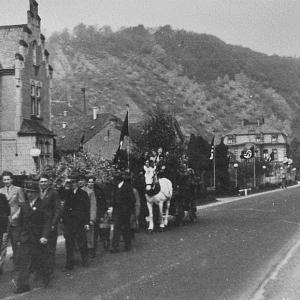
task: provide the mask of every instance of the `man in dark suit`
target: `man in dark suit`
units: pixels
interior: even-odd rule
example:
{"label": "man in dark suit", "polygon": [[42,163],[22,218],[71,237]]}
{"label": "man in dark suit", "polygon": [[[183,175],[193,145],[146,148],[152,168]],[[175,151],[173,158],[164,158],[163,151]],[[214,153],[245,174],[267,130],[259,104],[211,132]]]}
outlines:
{"label": "man in dark suit", "polygon": [[66,263],[64,271],[70,271],[74,269],[75,251],[75,240],[79,248],[82,260],[82,265],[86,267],[88,256],[86,234],[86,230],[89,230],[90,216],[90,203],[88,194],[84,191],[78,187],[78,177],[76,174],[72,174],[69,179],[71,180],[72,188],[69,193],[66,194],[65,201],[63,209],[62,217],[62,221],[64,225],[64,232],[66,251]]}
{"label": "man in dark suit", "polygon": [[50,211],[52,220],[51,232],[49,237],[48,244],[49,255],[48,257],[51,268],[51,276],[53,276],[55,265],[56,248],[57,244],[58,232],[58,225],[61,215],[61,201],[57,191],[50,186],[50,177],[46,174],[42,174],[39,179],[40,193],[41,198],[43,202],[44,209]]}
{"label": "man in dark suit", "polygon": [[125,247],[123,251],[130,251],[131,247],[131,240],[132,236],[131,231],[130,220],[131,214],[135,214],[135,198],[133,190],[131,183],[131,174],[128,170],[123,172],[122,177],[123,181],[118,184],[114,201],[113,208],[114,230],[112,242],[112,248],[111,253],[117,253],[119,250],[119,246],[121,234],[122,234],[125,243]]}
{"label": "man in dark suit", "polygon": [[6,257],[7,247],[10,240],[13,252],[13,263],[15,268],[18,263],[18,250],[19,228],[19,224],[20,206],[25,203],[25,199],[24,194],[22,188],[13,185],[13,174],[5,170],[2,174],[2,180],[5,186],[0,189],[0,193],[5,195],[9,204],[11,209],[11,213],[9,217],[8,227],[6,231],[3,235],[3,239],[0,256],[0,273],[2,273]]}
{"label": "man in dark suit", "polygon": [[51,230],[51,212],[45,209],[42,201],[39,195],[40,191],[38,182],[30,181],[25,182],[25,189],[28,199],[21,208],[20,219],[20,241],[19,258],[20,270],[17,282],[17,287],[14,293],[18,294],[26,292],[30,290],[29,280],[31,268],[38,271],[41,276],[45,287],[49,286],[50,282],[50,274],[49,261],[47,258],[48,253],[47,244]]}
{"label": "man in dark suit", "polygon": [[[95,185],[94,183],[94,190],[96,198],[97,206],[97,210],[95,227],[94,236],[94,244],[95,252],[97,249],[99,236],[101,240],[100,231],[100,223],[103,222],[105,216],[108,209],[108,205],[105,193],[99,184]],[[88,182],[91,182],[90,178]],[[95,183],[95,179],[93,182]]]}

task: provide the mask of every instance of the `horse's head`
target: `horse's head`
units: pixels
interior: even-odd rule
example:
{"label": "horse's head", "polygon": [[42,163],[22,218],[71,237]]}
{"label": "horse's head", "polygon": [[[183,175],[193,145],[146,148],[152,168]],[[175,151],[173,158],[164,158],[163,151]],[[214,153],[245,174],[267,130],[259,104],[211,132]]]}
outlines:
{"label": "horse's head", "polygon": [[145,174],[145,179],[146,191],[147,191],[151,190],[153,185],[154,185],[155,181],[155,171],[151,170],[148,170]]}

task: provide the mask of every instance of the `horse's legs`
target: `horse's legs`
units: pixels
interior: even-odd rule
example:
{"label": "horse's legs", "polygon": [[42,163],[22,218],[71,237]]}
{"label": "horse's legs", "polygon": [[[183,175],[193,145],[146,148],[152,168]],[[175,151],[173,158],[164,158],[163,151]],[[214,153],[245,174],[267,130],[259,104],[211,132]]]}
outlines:
{"label": "horse's legs", "polygon": [[167,226],[168,224],[169,206],[170,208],[170,200],[169,198],[166,202],[166,206],[165,215],[164,225]]}
{"label": "horse's legs", "polygon": [[152,230],[154,229],[153,216],[153,203],[149,203],[147,200],[147,204],[149,215],[149,225],[148,230]]}
{"label": "horse's legs", "polygon": [[159,210],[160,224],[160,228],[164,228],[163,212],[163,201],[160,201],[158,205],[159,205]]}

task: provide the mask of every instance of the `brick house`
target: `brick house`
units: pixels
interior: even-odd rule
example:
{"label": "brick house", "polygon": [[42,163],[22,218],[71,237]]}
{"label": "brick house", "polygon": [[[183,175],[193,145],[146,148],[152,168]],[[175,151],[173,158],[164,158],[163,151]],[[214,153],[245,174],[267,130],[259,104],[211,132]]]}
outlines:
{"label": "brick house", "polygon": [[[0,173],[4,170],[9,170],[17,175],[24,171],[27,173],[35,173],[39,166],[53,165],[53,143],[54,135],[51,128],[51,83],[53,70],[49,63],[49,54],[45,47],[45,38],[41,33],[41,19],[38,14],[38,3],[34,0],[29,0],[29,6],[30,8],[27,13],[27,24],[3,26],[0,26],[0,149],[1,153],[0,166]],[[41,149],[37,152],[35,148]],[[37,155],[34,159],[32,155]]]}
{"label": "brick house", "polygon": [[225,135],[224,140],[225,145],[228,146],[228,151],[234,156],[233,159],[237,161],[241,161],[240,155],[245,148],[250,144],[255,144],[255,157],[265,161],[273,151],[274,155],[274,161],[277,162],[282,163],[284,159],[288,154],[289,145],[287,140],[287,136],[284,132],[280,132],[280,131],[264,123],[264,120],[258,120],[254,123],[252,123],[247,120],[243,120],[241,126],[238,127]]}

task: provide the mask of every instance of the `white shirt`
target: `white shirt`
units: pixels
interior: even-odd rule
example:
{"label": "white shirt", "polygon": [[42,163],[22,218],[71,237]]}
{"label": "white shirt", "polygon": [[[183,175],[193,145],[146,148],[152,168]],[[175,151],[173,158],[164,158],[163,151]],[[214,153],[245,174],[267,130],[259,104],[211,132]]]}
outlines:
{"label": "white shirt", "polygon": [[33,207],[35,203],[37,198],[34,199],[34,200],[30,202],[31,209]]}

